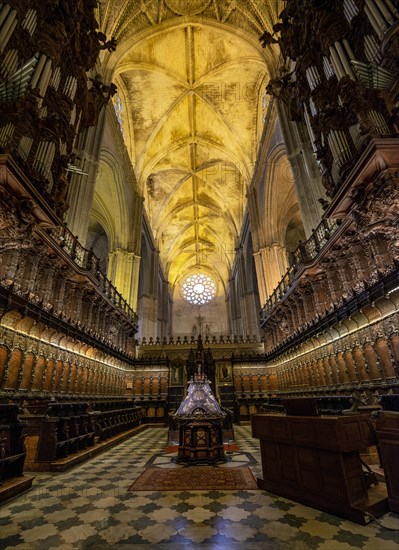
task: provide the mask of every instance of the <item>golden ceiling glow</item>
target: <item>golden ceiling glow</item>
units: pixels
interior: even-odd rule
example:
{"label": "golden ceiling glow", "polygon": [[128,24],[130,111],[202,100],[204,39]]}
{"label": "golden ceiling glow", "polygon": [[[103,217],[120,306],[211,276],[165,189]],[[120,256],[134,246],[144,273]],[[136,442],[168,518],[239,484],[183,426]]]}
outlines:
{"label": "golden ceiling glow", "polygon": [[[223,285],[227,284],[246,203],[246,186],[250,183],[261,131],[262,97],[267,79],[266,52],[260,47],[257,38],[267,26],[260,16],[269,2],[233,2],[163,0],[131,3],[129,15],[123,9],[128,3],[109,2],[102,15],[104,31],[116,35],[119,55],[112,69],[123,107],[123,129],[126,142],[145,201],[145,205],[166,276],[173,287],[195,269],[212,273]],[[109,4],[119,4],[119,18],[110,9]],[[238,24],[239,15],[244,23]],[[129,20],[132,30],[129,34]]]}

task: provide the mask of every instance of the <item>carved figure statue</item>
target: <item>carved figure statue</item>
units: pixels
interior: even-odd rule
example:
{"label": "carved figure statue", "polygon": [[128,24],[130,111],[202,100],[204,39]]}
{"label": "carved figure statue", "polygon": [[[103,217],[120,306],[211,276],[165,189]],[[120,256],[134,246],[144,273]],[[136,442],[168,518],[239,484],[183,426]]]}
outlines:
{"label": "carved figure statue", "polygon": [[264,31],[264,32],[259,38],[260,43],[261,41],[262,48],[264,48],[268,45],[274,44],[278,43],[278,39],[277,41],[270,32],[266,31]]}
{"label": "carved figure statue", "polygon": [[109,99],[115,95],[117,88],[115,84],[105,85],[102,81],[101,76],[97,74],[94,78],[88,78],[92,82],[92,86],[89,91],[86,98],[86,104],[84,110],[84,118],[82,122],[83,126],[93,126],[97,124],[99,114],[104,106],[108,103]]}

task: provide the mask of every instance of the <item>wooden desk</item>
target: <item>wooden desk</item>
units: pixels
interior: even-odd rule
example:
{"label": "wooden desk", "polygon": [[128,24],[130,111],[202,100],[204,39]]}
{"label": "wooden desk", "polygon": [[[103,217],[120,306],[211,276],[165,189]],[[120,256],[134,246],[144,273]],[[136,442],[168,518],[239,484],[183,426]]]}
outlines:
{"label": "wooden desk", "polygon": [[260,439],[263,479],[258,479],[258,487],[268,491],[350,520],[363,524],[371,520],[367,512],[376,517],[388,511],[387,493],[384,483],[367,489],[360,458],[360,450],[376,443],[374,431],[368,420],[368,415],[361,415],[330,417],[308,417],[256,414],[251,417],[253,437]]}

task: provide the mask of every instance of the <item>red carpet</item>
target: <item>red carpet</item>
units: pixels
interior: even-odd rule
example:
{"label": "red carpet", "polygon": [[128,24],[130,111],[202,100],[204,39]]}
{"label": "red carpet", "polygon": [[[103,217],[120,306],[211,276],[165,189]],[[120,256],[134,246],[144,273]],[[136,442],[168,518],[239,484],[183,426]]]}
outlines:
{"label": "red carpet", "polygon": [[145,470],[134,482],[128,490],[131,491],[181,491],[185,490],[189,491],[202,490],[254,490],[258,489],[256,481],[250,468],[246,466],[240,467],[225,468],[209,466],[191,466],[189,467],[172,469],[150,468]]}
{"label": "red carpet", "polygon": [[[224,444],[224,451],[232,452],[236,452],[240,450],[237,444],[235,443],[231,443],[233,444]],[[169,453],[177,452],[178,448],[178,445],[169,445],[165,447],[164,452]]]}

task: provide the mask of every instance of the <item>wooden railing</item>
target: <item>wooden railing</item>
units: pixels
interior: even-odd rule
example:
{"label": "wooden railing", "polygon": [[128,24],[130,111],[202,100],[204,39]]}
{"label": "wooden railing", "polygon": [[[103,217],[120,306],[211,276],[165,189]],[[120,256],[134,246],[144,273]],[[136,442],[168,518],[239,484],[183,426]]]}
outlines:
{"label": "wooden railing", "polygon": [[[168,346],[193,345],[197,345],[199,341],[197,337],[184,335],[184,336],[157,338],[150,337],[148,338],[144,337],[136,340],[136,345],[141,346]],[[232,335],[228,334],[226,335],[214,335],[204,336],[202,339],[202,343],[207,345],[214,344],[226,344],[230,345],[235,344],[243,344],[247,343],[256,344],[262,344],[262,339],[257,335]]]}
{"label": "wooden railing", "polygon": [[70,232],[66,226],[61,225],[50,232],[50,235],[57,244],[79,268],[89,273],[97,280],[100,291],[113,305],[124,312],[132,321],[137,326],[138,319],[136,314],[128,303],[112,284],[106,276],[100,269],[100,260],[94,253],[92,249],[87,249],[83,247],[75,236]]}
{"label": "wooden railing", "polygon": [[327,219],[323,219],[317,228],[313,232],[310,238],[305,243],[300,243],[296,250],[292,254],[291,259],[291,264],[276,288],[270,296],[261,311],[261,323],[264,323],[273,308],[282,300],[292,287],[294,283],[297,279],[297,275],[300,270],[313,262],[331,239],[337,231],[341,224],[339,220]]}

